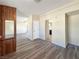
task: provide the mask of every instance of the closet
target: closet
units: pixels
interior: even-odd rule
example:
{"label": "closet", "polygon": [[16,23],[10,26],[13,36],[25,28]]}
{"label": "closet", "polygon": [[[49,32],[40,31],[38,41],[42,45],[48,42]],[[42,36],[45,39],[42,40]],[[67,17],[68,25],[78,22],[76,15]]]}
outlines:
{"label": "closet", "polygon": [[[0,5],[0,56],[6,55],[7,54],[11,53],[16,51],[16,8],[13,7],[10,7],[10,6]],[[7,33],[10,33],[10,35],[8,35],[6,36],[6,31],[9,31],[9,32],[7,32]],[[10,30],[12,30],[10,31]],[[11,33],[13,33],[11,34]],[[12,26],[11,26],[12,25]],[[8,27],[8,28],[7,27]],[[12,28],[13,27],[13,28]],[[7,28],[7,29],[6,29]]]}

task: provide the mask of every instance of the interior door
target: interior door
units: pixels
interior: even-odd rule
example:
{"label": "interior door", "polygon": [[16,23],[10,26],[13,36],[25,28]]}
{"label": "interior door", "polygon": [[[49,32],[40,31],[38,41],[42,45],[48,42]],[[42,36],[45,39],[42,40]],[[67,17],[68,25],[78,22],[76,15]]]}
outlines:
{"label": "interior door", "polygon": [[35,39],[39,38],[39,21],[33,21],[33,39]]}

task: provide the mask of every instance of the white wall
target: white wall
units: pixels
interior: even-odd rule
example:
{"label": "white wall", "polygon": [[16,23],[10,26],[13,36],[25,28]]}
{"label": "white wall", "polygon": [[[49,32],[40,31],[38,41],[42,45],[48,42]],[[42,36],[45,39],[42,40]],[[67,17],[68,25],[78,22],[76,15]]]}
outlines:
{"label": "white wall", "polygon": [[69,28],[68,26],[69,30],[69,43],[76,45],[78,45],[79,47],[79,14],[75,15],[73,15],[69,16],[68,21],[68,22]]}
{"label": "white wall", "polygon": [[27,33],[27,21],[26,23],[24,22],[17,22],[17,34],[26,33]]}
{"label": "white wall", "polygon": [[32,15],[32,22],[33,26],[32,24],[33,28],[33,39],[35,39],[39,38],[39,22],[40,18],[39,15]]}
{"label": "white wall", "polygon": [[51,20],[47,20],[49,21],[49,29],[52,30],[52,21]]}
{"label": "white wall", "polygon": [[28,19],[27,23],[28,21],[28,26],[27,37],[28,38],[32,40],[33,37],[32,36],[33,29],[32,22],[32,16],[30,16],[29,15]]}
{"label": "white wall", "polygon": [[[28,17],[28,22],[27,20],[28,25],[27,38],[31,39],[32,41],[34,37],[32,36],[38,35],[37,37],[39,38],[39,24],[38,25],[38,29],[35,28],[35,26],[33,26],[33,24],[35,21],[39,21],[37,22],[39,23],[40,17],[37,15],[32,15]],[[38,34],[33,32],[37,30],[38,32]]]}
{"label": "white wall", "polygon": [[28,32],[27,27],[27,22],[28,18],[23,16],[18,16],[17,14],[16,25],[16,29],[17,39],[26,39],[27,37],[27,30]]}
{"label": "white wall", "polygon": [[39,38],[39,21],[33,21],[33,39],[35,39]]}
{"label": "white wall", "polygon": [[39,34],[40,38],[44,40],[45,40],[45,20],[42,15],[41,17],[40,15],[40,27],[39,32],[40,30]]}
{"label": "white wall", "polygon": [[52,43],[54,43],[60,46],[65,47],[66,47],[67,43],[66,38],[66,26],[65,28],[66,24],[65,22],[66,18],[65,20],[65,14],[72,11],[79,10],[79,0],[77,0],[77,3],[76,1],[67,5],[61,7],[54,10],[48,12],[41,15],[40,16],[40,37],[45,40],[45,20],[49,20],[48,19],[52,20],[53,24],[52,22],[52,31],[53,29],[52,33],[53,31],[52,36]]}
{"label": "white wall", "polygon": [[48,40],[49,40],[49,21],[47,19],[45,22],[45,31],[46,35],[45,33],[45,39]]}
{"label": "white wall", "polygon": [[27,22],[28,18],[27,17],[17,16],[16,23],[16,33],[18,34],[22,34],[27,32]]}

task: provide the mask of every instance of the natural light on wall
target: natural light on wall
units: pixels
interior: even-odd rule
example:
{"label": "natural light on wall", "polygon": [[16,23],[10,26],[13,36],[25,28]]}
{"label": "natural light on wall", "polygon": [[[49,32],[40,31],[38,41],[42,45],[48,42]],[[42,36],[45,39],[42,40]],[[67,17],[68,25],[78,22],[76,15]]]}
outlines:
{"label": "natural light on wall", "polygon": [[18,16],[17,19],[17,20],[16,24],[17,22],[16,26],[17,24],[16,30],[17,28],[16,32],[17,30],[17,34],[22,34],[27,33],[27,26],[28,28],[27,22],[27,18],[26,17],[22,17]]}

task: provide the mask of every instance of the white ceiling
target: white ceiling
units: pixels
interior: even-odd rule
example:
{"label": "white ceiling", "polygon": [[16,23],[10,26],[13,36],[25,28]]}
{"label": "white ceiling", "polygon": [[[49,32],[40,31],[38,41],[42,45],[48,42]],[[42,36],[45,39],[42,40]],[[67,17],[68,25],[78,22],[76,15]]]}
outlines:
{"label": "white ceiling", "polygon": [[18,14],[19,15],[28,16],[34,14],[40,14],[48,11],[56,8],[64,5],[65,4],[72,2],[74,0],[43,0],[39,3],[36,3],[32,0],[0,0],[0,4],[3,4],[12,6],[17,8]]}

